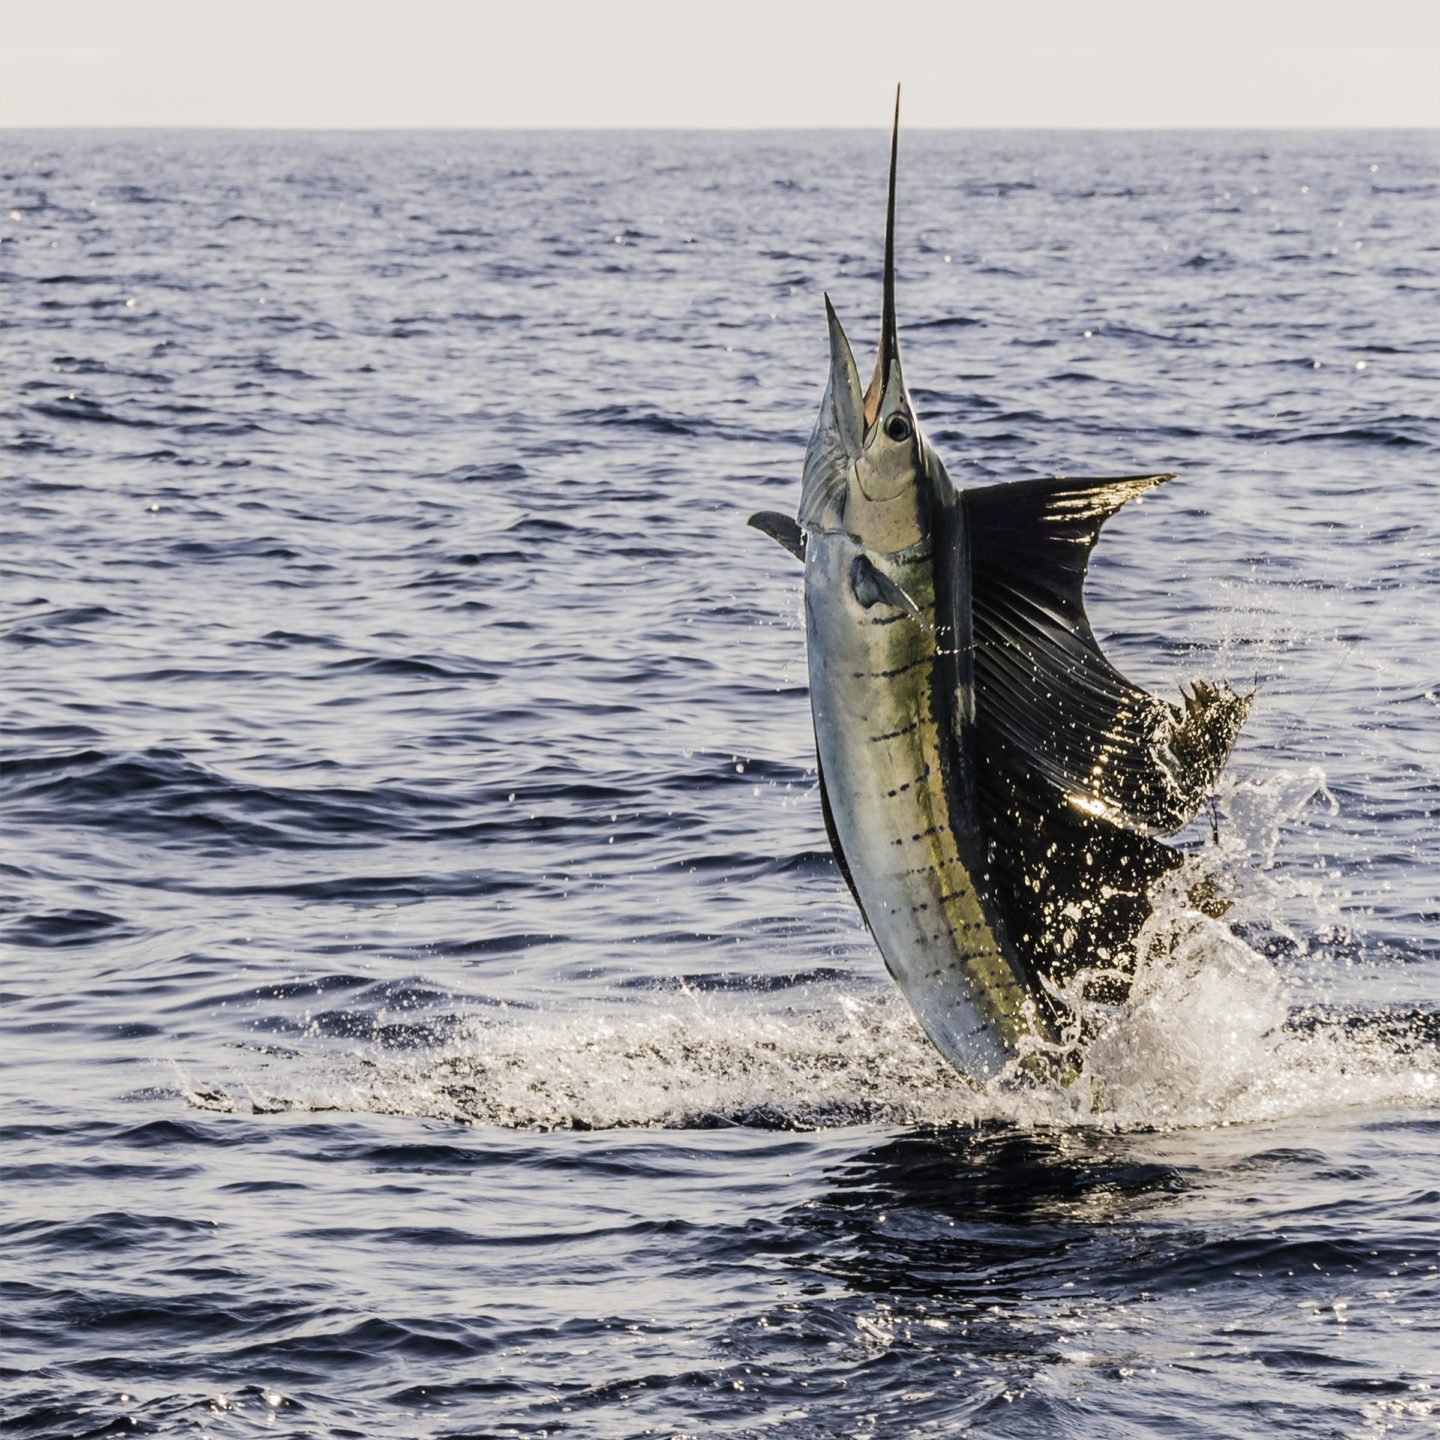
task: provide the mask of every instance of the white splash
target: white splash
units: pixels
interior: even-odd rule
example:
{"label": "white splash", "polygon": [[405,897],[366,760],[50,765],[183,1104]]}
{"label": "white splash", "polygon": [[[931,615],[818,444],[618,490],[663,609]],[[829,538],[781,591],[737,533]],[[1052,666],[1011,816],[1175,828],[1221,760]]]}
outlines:
{"label": "white splash", "polygon": [[[1320,771],[1281,773],[1227,790],[1225,832],[1155,894],[1156,912],[1141,936],[1140,959],[1128,999],[1117,1008],[1072,1001],[1088,1041],[1069,1084],[1001,1081],[981,1090],[960,1079],[933,1050],[898,993],[883,989],[855,998],[828,985],[793,994],[782,1011],[773,995],[677,990],[561,1014],[503,1011],[452,1020],[442,1042],[425,1050],[368,1044],[357,1053],[309,1060],[273,1055],[233,1084],[182,1084],[191,1104],[220,1110],[346,1110],[528,1128],[696,1127],[724,1125],[806,1128],[851,1125],[953,1125],[998,1118],[1020,1124],[1142,1129],[1224,1125],[1357,1108],[1440,1102],[1440,1053],[1433,1036],[1401,1041],[1377,1027],[1349,1028],[1333,1021],[1295,1022],[1288,981],[1274,964],[1236,936],[1232,922],[1289,934],[1273,917],[1305,899],[1321,934],[1331,928],[1318,887],[1272,871],[1280,832],[1327,791]],[[1225,921],[1208,918],[1190,903],[1198,884],[1233,900]],[[1333,963],[1322,948],[1308,953],[1310,967]]]}
{"label": "white splash", "polygon": [[184,1082],[187,1099],[200,1108],[251,1112],[344,1110],[527,1128],[702,1127],[721,1125],[808,1128],[854,1125],[955,1125],[996,1118],[1026,1125],[1086,1124],[1118,1129],[1205,1126],[1440,1100],[1440,1049],[1354,1037],[1338,1027],[1287,1028],[1283,984],[1265,960],[1209,921],[1144,976],[1131,998],[1090,1043],[1078,1078],[1064,1087],[997,1083],[978,1091],[944,1065],[898,996],[849,1000],[777,1017],[747,1006],[731,995],[631,1004],[600,1017],[490,1017],[459,1023],[443,1045],[429,1051],[385,1051],[327,1061],[270,1060],[249,1075],[226,1084]]}

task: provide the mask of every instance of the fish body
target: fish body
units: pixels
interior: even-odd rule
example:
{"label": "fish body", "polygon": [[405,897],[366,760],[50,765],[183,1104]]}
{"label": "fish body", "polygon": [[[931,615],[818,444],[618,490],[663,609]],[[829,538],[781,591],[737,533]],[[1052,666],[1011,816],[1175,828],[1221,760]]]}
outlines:
{"label": "fish body", "polygon": [[1082,590],[1089,553],[1106,518],[1171,475],[1029,481],[958,491],[923,434],[901,373],[894,300],[895,163],[898,146],[898,98],[891,159],[881,343],[873,376],[863,393],[850,345],[827,297],[830,377],[807,451],[797,518],[765,513],[751,521],[803,560],[811,703],[826,825],[838,861],[890,972],[938,1049],[964,1074],[979,1081],[1057,1051],[1065,1019],[1059,989],[1084,970],[1108,998],[1122,992],[1152,883],[1180,861],[1159,839],[1192,819],[1223,765],[1250,702],[1224,686],[1198,685],[1179,707],[1134,687],[1104,659],[1083,610]]}
{"label": "fish body", "polygon": [[[829,824],[852,886],[887,965],[933,1042],[968,1074],[990,1075],[1004,1066],[1027,1036],[1045,1033],[1030,995],[984,904],[976,881],[983,876],[983,838],[955,750],[959,717],[952,705],[954,688],[938,678],[954,667],[936,623],[933,558],[928,540],[890,557],[868,552],[845,534],[813,535],[806,554],[806,623],[813,719]],[[877,598],[866,584],[871,567],[891,580],[914,603],[918,615]]]}

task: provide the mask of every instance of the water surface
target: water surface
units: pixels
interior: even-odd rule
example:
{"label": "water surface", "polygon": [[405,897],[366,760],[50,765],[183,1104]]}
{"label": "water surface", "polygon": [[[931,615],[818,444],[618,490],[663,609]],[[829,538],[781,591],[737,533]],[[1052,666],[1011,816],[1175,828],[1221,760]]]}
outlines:
{"label": "water surface", "polygon": [[825,367],[824,288],[865,354],[877,329],[886,136],[11,134],[3,147],[4,666],[3,1407],[7,1435],[402,1436],[1434,1436],[1440,1428],[1440,907],[1434,841],[1440,794],[1438,147],[1423,134],[909,134],[902,143],[899,279],[906,366],[926,428],[958,482],[1179,469],[1181,478],[1110,523],[1091,569],[1090,611],[1116,663],[1157,691],[1217,674],[1260,691],[1216,805],[1185,841],[1237,896],[1231,915],[1149,966],[1065,1093],[973,1093],[944,1069],[890,985],[828,854],[815,784],[796,564],[742,522],[754,508],[791,509]]}

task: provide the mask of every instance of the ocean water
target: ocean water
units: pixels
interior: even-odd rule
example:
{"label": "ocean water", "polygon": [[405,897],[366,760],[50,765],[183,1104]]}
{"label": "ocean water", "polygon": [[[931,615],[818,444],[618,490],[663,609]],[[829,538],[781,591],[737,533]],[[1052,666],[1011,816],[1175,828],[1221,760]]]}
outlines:
{"label": "ocean water", "polygon": [[1111,656],[1154,690],[1213,675],[1259,693],[1214,806],[1184,842],[1236,899],[1229,916],[1155,948],[1066,1090],[971,1090],[944,1068],[886,978],[826,848],[813,765],[797,565],[743,522],[754,508],[791,509],[826,366],[821,289],[829,290],[867,369],[877,326],[887,135],[9,134],[0,148],[4,771],[0,1415],[6,1436],[703,1437],[1412,1437],[1440,1435],[1440,348],[1440,143],[1434,134],[903,134],[898,256],[901,333],[918,409],[957,482],[1178,469],[1181,477],[1110,524],[1093,561],[1089,610]]}

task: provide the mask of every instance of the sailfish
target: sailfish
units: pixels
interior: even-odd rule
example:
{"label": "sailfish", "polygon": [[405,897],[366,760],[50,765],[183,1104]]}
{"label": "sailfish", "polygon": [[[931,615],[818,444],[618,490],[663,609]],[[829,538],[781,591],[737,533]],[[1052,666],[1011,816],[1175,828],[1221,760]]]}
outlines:
{"label": "sailfish", "polygon": [[1092,993],[1113,1001],[1124,994],[1153,885],[1184,858],[1162,839],[1184,828],[1211,794],[1251,704],[1226,683],[1195,682],[1177,705],[1132,684],[1105,658],[1085,612],[1082,594],[1089,556],[1108,517],[1174,477],[1173,472],[1110,478],[1045,478],[958,489],[922,430],[903,377],[895,305],[895,217],[899,90],[891,145],[879,353],[863,390],[852,350],[827,294],[830,375],[805,456],[797,516],[763,512],[749,521],[802,561],[809,685],[824,820],[835,858],[886,964],[932,1042],[962,1074],[982,1083],[1016,1065],[1033,1071],[1061,1051],[1067,1029],[1066,985],[1094,976]]}

